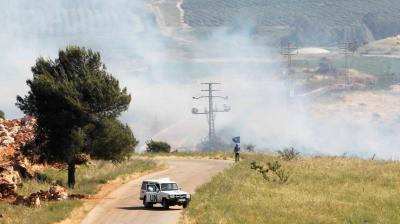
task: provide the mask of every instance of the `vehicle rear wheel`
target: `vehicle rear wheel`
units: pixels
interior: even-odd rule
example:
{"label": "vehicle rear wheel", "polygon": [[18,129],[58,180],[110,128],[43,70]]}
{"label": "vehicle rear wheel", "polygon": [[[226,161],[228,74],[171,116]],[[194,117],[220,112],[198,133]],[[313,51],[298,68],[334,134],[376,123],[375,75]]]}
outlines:
{"label": "vehicle rear wheel", "polygon": [[162,201],[162,207],[165,209],[169,209],[169,205],[168,201],[164,198]]}
{"label": "vehicle rear wheel", "polygon": [[153,206],[153,204],[151,203],[146,202],[146,196],[145,198],[144,196],[143,201],[144,208],[152,208]]}

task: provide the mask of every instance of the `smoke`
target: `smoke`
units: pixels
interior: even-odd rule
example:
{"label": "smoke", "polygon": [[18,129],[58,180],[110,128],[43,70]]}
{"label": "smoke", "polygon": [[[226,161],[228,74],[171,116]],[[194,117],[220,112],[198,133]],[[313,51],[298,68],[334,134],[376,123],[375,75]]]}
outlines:
{"label": "smoke", "polygon": [[194,106],[201,110],[207,105],[206,101],[191,99],[202,94],[199,90],[203,88],[199,83],[211,81],[223,83],[217,88],[224,90],[218,94],[230,96],[228,101],[218,99],[216,103],[220,108],[225,104],[231,105],[232,111],[228,113],[218,113],[216,119],[216,127],[219,135],[228,141],[234,136],[240,135],[243,142],[255,144],[259,150],[275,150],[292,145],[306,154],[322,154],[339,155],[346,153],[363,157],[368,157],[374,154],[382,158],[398,158],[399,126],[397,121],[377,119],[368,115],[357,117],[353,112],[346,109],[317,113],[311,109],[317,104],[313,99],[289,97],[289,90],[294,83],[281,78],[279,60],[276,52],[259,43],[255,42],[251,34],[251,22],[241,23],[236,29],[222,28],[207,38],[200,40],[183,41],[165,35],[160,30],[148,1],[137,1],[120,0],[114,1],[98,0],[81,1],[21,0],[0,0],[0,26],[3,31],[0,35],[0,79],[0,108],[11,118],[23,116],[14,105],[16,95],[24,95],[28,90],[25,84],[26,79],[31,77],[30,69],[38,56],[54,58],[59,50],[67,45],[79,45],[88,47],[100,52],[109,71],[132,93],[133,99],[129,111],[123,114],[122,119],[130,125],[142,144],[139,150],[143,150],[143,144],[149,139],[169,141],[174,148],[193,149],[207,134],[206,117],[189,113]]}

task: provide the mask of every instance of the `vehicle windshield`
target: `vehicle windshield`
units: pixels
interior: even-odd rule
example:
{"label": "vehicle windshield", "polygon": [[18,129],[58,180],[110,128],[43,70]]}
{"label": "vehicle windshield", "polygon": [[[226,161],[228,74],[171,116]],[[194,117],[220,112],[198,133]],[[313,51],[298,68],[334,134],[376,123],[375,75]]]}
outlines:
{"label": "vehicle windshield", "polygon": [[163,191],[167,191],[178,190],[178,187],[176,183],[165,183],[161,184],[161,190]]}

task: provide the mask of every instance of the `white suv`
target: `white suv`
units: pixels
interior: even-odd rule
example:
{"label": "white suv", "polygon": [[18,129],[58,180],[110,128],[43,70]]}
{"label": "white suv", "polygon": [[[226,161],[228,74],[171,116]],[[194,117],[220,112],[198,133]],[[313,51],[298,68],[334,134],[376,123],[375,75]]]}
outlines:
{"label": "white suv", "polygon": [[187,207],[191,199],[191,194],[183,191],[179,188],[176,182],[172,181],[168,178],[161,178],[163,179],[149,180],[143,180],[140,195],[140,200],[143,200],[143,204],[145,208],[151,208],[154,204],[161,203],[163,208],[167,209],[171,206],[177,205],[182,206],[185,208]]}

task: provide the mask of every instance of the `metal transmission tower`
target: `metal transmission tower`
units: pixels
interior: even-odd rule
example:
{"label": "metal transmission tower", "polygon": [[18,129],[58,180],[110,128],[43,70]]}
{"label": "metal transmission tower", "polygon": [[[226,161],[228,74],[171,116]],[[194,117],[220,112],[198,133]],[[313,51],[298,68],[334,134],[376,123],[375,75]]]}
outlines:
{"label": "metal transmission tower", "polygon": [[216,98],[221,98],[227,100],[229,96],[220,96],[212,94],[221,90],[214,89],[213,86],[221,83],[200,83],[203,85],[207,85],[209,89],[200,90],[203,92],[208,92],[208,95],[196,97],[192,98],[195,99],[208,98],[208,108],[205,108],[204,112],[199,112],[198,108],[193,108],[192,111],[193,114],[206,114],[207,116],[208,123],[209,129],[208,137],[210,142],[214,140],[215,134],[215,117],[216,113],[221,112],[228,112],[230,111],[230,107],[224,104],[224,106],[223,110],[218,110],[218,108],[214,107],[214,103],[213,99]]}
{"label": "metal transmission tower", "polygon": [[349,69],[349,60],[348,60],[350,55],[352,54],[351,49],[353,45],[353,43],[348,41],[344,41],[346,42],[342,43],[342,46],[340,46],[341,52],[344,56],[344,85],[346,89],[348,87],[350,83],[349,76],[348,67]]}
{"label": "metal transmission tower", "polygon": [[287,57],[287,75],[290,75],[291,71],[292,59],[293,56],[298,54],[298,48],[296,47],[291,46],[291,44],[292,43],[288,42],[287,46],[281,48],[281,55]]}

